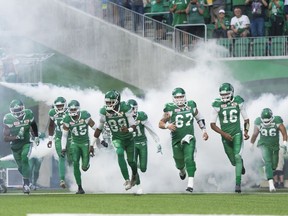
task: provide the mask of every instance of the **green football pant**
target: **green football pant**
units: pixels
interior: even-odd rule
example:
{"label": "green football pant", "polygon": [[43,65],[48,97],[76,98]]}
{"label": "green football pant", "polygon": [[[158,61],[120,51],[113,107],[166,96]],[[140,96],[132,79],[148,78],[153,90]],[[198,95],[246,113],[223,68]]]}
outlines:
{"label": "green football pant", "polygon": [[60,179],[65,181],[66,163],[66,158],[68,162],[68,164],[71,164],[72,162],[72,153],[70,148],[71,144],[71,142],[68,138],[67,142],[67,146],[65,158],[61,156],[62,147],[61,144],[61,138],[56,138],[55,141],[55,146],[57,154],[59,159],[58,164],[58,171]]}
{"label": "green football pant", "polygon": [[124,140],[117,139],[112,141],[114,148],[115,146],[117,156],[118,158],[118,164],[120,168],[121,173],[124,179],[127,180],[129,179],[129,174],[126,161],[125,158],[125,153],[126,151],[127,161],[132,170],[132,174],[135,175],[137,174],[137,166],[134,155],[135,150],[134,147],[134,141],[133,139],[129,140],[130,139]]}
{"label": "green football pant", "polygon": [[179,142],[172,146],[173,154],[173,156],[176,166],[177,169],[182,170],[185,166],[189,177],[194,177],[196,170],[196,164],[194,158],[194,154],[196,142],[194,138],[192,139],[191,139],[189,143],[186,143],[186,142],[182,144]]}
{"label": "green football pant", "polygon": [[240,185],[241,184],[242,166],[243,168],[242,158],[243,142],[243,138],[241,133],[235,134],[232,141],[225,140],[227,139],[222,139],[223,147],[224,145],[224,150],[229,159],[231,164],[236,167],[235,168],[236,180],[236,184]]}
{"label": "green football pant", "polygon": [[89,143],[83,143],[79,144],[73,143],[71,144],[71,148],[73,160],[74,175],[77,185],[81,185],[82,184],[81,180],[80,161],[80,157],[82,160],[82,169],[83,171],[87,171],[89,167],[90,156],[89,151]]}
{"label": "green football pant", "polygon": [[31,143],[27,143],[22,146],[22,148],[18,149],[13,149],[11,148],[13,155],[14,158],[18,167],[19,172],[20,172],[24,179],[29,179],[30,177],[30,169],[28,155],[30,154],[31,148]]}
{"label": "green football pant", "polygon": [[265,171],[267,179],[268,180],[273,179],[273,171],[277,168],[279,157],[279,147],[277,146],[269,146],[261,145],[259,147],[261,151],[263,160],[264,160],[265,166]]}
{"label": "green football pant", "polygon": [[29,162],[30,170],[31,174],[30,179],[33,185],[36,185],[37,181],[39,177],[39,171],[41,166],[41,162],[42,162],[40,159],[36,158],[30,158]]}
{"label": "green football pant", "polygon": [[[147,168],[147,162],[148,154],[147,143],[146,141],[144,142],[135,142],[135,154],[136,164],[138,164],[139,169],[140,167],[141,172],[146,172]],[[136,183],[138,186],[140,183],[140,177],[138,177]]]}

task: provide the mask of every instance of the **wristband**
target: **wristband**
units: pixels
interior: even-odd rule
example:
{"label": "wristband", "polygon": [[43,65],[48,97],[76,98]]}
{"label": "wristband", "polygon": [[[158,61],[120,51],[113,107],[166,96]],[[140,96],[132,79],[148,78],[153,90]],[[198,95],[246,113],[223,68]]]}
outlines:
{"label": "wristband", "polygon": [[164,127],[167,129],[170,124],[169,122],[166,122]]}
{"label": "wristband", "polygon": [[130,127],[128,128],[128,132],[130,132],[130,133],[134,131],[134,129]]}
{"label": "wristband", "polygon": [[48,139],[48,140],[52,142],[53,140],[53,136],[49,136]]}
{"label": "wristband", "polygon": [[283,145],[287,146],[287,141],[283,141]]}
{"label": "wristband", "polygon": [[203,133],[207,133],[206,129],[204,127],[202,130]]}

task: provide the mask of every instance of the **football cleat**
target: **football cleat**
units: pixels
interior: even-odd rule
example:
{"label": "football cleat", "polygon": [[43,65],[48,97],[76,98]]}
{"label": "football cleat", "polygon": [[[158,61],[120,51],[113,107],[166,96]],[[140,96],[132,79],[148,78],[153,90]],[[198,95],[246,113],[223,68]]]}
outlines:
{"label": "football cleat", "polygon": [[284,182],[281,182],[278,184],[278,188],[284,188]]}
{"label": "football cleat", "polygon": [[186,190],[186,192],[192,193],[193,192],[193,188],[191,187],[187,187]]}
{"label": "football cleat", "polygon": [[179,175],[181,180],[184,180],[186,177],[186,172],[183,168],[181,171],[180,169]]}
{"label": "football cleat", "polygon": [[125,188],[125,190],[128,190],[132,188],[132,186],[130,180],[126,180],[124,184]]}
{"label": "football cleat", "polygon": [[77,192],[75,193],[78,194],[85,194],[85,190],[84,192],[83,188],[79,188]]}
{"label": "football cleat", "polygon": [[30,192],[30,187],[28,185],[24,185],[23,188],[23,193],[25,194],[29,194]]}
{"label": "football cleat", "polygon": [[142,195],[143,194],[143,190],[140,185],[137,185],[137,188],[136,195]]}
{"label": "football cleat", "polygon": [[276,190],[273,184],[269,186],[269,191],[272,192],[276,192]]}
{"label": "football cleat", "polygon": [[64,189],[66,188],[66,185],[64,180],[60,180],[60,187]]}
{"label": "football cleat", "polygon": [[241,193],[241,186],[237,184],[236,183],[235,190],[236,193]]}

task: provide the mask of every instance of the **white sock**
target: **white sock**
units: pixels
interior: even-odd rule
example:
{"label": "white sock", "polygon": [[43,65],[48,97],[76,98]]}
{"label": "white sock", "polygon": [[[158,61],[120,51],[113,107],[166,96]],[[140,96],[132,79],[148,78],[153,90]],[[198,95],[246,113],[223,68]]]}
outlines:
{"label": "white sock", "polygon": [[188,187],[189,187],[193,188],[194,184],[194,177],[188,177]]}

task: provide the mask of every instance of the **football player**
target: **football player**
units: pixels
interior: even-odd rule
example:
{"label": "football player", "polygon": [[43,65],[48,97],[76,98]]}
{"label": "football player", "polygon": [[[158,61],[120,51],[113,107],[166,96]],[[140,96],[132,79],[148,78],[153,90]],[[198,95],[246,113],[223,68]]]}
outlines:
{"label": "football player", "polygon": [[159,123],[159,128],[164,129],[170,130],[172,139],[172,144],[173,156],[176,166],[179,171],[180,179],[184,180],[186,177],[186,170],[188,175],[188,182],[186,191],[192,194],[194,185],[194,177],[196,169],[195,156],[196,141],[194,133],[194,118],[196,120],[203,133],[202,137],[205,142],[208,138],[208,135],[206,131],[205,121],[197,108],[196,103],[192,100],[187,101],[186,96],[184,89],[177,87],[172,92],[172,98],[173,102],[167,103],[163,109],[164,113],[162,118]]}
{"label": "football player", "polygon": [[[104,127],[104,123],[107,122],[108,125],[112,134],[112,143],[115,148],[121,173],[125,181],[124,185],[126,190],[131,189],[136,183],[137,177],[138,179],[137,166],[134,157],[134,141],[133,132],[135,132],[136,127],[136,123],[133,117],[132,107],[124,101],[121,101],[120,93],[115,90],[110,90],[105,95],[105,104],[100,110],[100,118],[98,127],[95,131],[94,136],[97,140],[98,139]],[[132,176],[130,181],[129,174],[125,157],[125,152],[126,154],[128,163],[132,170]]]}
{"label": "football player", "polygon": [[89,141],[89,135],[88,126],[90,126],[94,131],[96,128],[95,122],[92,119],[90,113],[85,110],[80,110],[80,103],[76,100],[71,100],[68,105],[68,111],[65,115],[63,119],[61,144],[62,148],[62,157],[64,157],[67,151],[67,138],[70,131],[71,135],[71,143],[70,147],[71,149],[73,162],[74,174],[75,179],[78,186],[78,190],[75,194],[84,194],[85,192],[82,187],[81,174],[79,162],[81,157],[82,161],[82,167],[81,167],[83,171],[87,171],[91,165],[89,163],[90,159],[90,155],[94,157],[94,150],[93,143]]}
{"label": "football player", "polygon": [[273,180],[273,171],[275,171],[277,167],[279,158],[279,130],[282,135],[283,142],[281,142],[281,147],[287,149],[287,132],[282,119],[280,116],[273,116],[272,110],[269,108],[264,108],[261,113],[261,116],[256,118],[254,122],[254,130],[253,134],[251,138],[251,142],[252,146],[253,146],[259,133],[260,133],[260,137],[258,141],[257,146],[261,149],[262,157],[265,163],[265,171],[266,175],[269,185],[269,191],[272,192],[276,191]]}
{"label": "football player", "polygon": [[[57,97],[54,101],[53,106],[48,112],[49,118],[48,130],[49,138],[47,145],[48,148],[51,148],[53,139],[54,139],[56,152],[59,158],[58,161],[58,169],[60,180],[60,187],[65,188],[66,188],[65,177],[66,167],[65,161],[66,161],[65,157],[61,157],[61,153],[62,149],[61,145],[62,129],[63,119],[65,115],[67,112],[67,103],[65,98],[60,96],[61,97]],[[72,160],[70,148],[71,138],[70,134],[68,134],[66,152],[68,163],[68,164],[72,164]]]}
{"label": "football player", "polygon": [[[162,153],[162,148],[160,144],[160,139],[151,124],[146,113],[142,111],[138,111],[138,103],[133,99],[131,99],[126,102],[133,108],[133,116],[136,121],[136,130],[134,139],[135,145],[135,152],[136,164],[140,163],[139,164],[139,167],[141,171],[142,172],[146,172],[147,168],[148,149],[147,148],[147,139],[145,131],[145,129],[148,131],[154,140],[157,146],[157,153]],[[138,188],[136,194],[140,194],[139,195],[143,194],[143,190],[140,185],[140,177],[136,180],[136,184]]]}
{"label": "football player", "polygon": [[[241,115],[244,120],[244,138],[245,140],[249,139],[248,131],[249,129],[249,121],[244,104],[244,99],[238,95],[234,96],[234,90],[233,86],[229,83],[223,83],[219,89],[220,98],[215,99],[212,104],[212,108],[211,121],[210,125],[213,130],[221,135],[224,150],[230,161],[233,166],[235,166],[236,180],[235,193],[241,193],[241,174],[245,174],[245,170],[242,157],[243,143],[243,137],[242,133],[240,115]],[[219,117],[220,127],[217,126],[216,123]]]}
{"label": "football player", "polygon": [[31,150],[30,131],[31,128],[34,136],[34,142],[37,146],[39,145],[38,130],[37,124],[36,124],[32,110],[26,109],[22,101],[17,99],[12,101],[10,104],[10,113],[6,114],[3,119],[4,127],[4,142],[10,142],[11,148],[13,155],[18,167],[19,171],[23,177],[24,184],[23,187],[23,191],[25,194],[29,194],[30,190],[29,186],[30,182],[29,178],[30,176],[30,172],[29,161],[28,157]]}

